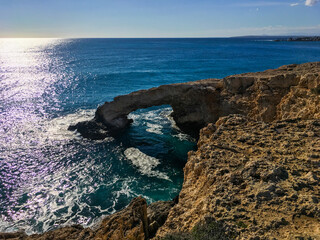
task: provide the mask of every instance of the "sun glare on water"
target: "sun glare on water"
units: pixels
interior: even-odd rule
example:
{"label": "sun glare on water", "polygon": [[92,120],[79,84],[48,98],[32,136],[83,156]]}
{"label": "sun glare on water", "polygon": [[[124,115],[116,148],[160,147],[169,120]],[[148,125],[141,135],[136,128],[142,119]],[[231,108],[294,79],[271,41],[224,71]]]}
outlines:
{"label": "sun glare on water", "polygon": [[27,38],[25,39],[0,39],[0,158],[0,231],[6,230],[13,231],[20,227],[25,228],[24,224],[29,220],[37,218],[40,223],[33,229],[47,229],[50,225],[48,221],[54,217],[53,212],[58,211],[60,207],[55,205],[58,201],[64,201],[64,206],[69,209],[73,206],[73,202],[78,196],[72,192],[61,195],[65,186],[61,182],[69,181],[67,176],[73,173],[72,167],[60,171],[59,160],[66,158],[66,153],[74,154],[75,150],[71,148],[63,150],[69,146],[62,146],[76,135],[66,129],[73,120],[92,118],[92,111],[82,111],[64,116],[52,118],[51,113],[61,108],[61,100],[58,93],[69,86],[72,78],[72,71],[68,71],[68,77],[66,76],[65,65],[61,56],[57,53],[56,48],[69,41],[61,39],[37,39]]}
{"label": "sun glare on water", "polygon": [[[59,57],[55,56],[54,47],[61,43],[65,40],[55,39],[37,39],[28,38],[24,39],[0,39],[0,81],[1,85],[0,92],[0,96],[4,110],[0,114],[2,127],[0,131],[1,136],[7,136],[0,141],[6,146],[17,147],[23,146],[27,147],[35,143],[25,136],[36,132],[37,123],[47,117],[48,111],[47,112],[49,101],[54,107],[59,107],[59,103],[56,92],[56,82],[63,80],[63,64],[59,63]],[[56,67],[61,65],[61,69]],[[54,72],[51,68],[55,68]]]}
{"label": "sun glare on water", "polygon": [[1,82],[2,86],[6,86],[5,94],[1,94],[5,99],[9,98],[13,98],[16,100],[24,100],[41,95],[47,86],[54,81],[54,77],[45,70],[50,66],[51,57],[40,49],[59,43],[59,39],[0,39],[0,56]]}
{"label": "sun glare on water", "polygon": [[[0,232],[12,232],[24,228],[28,234],[50,230],[62,225],[80,224],[88,227],[104,215],[113,213],[127,205],[134,196],[142,195],[150,202],[163,199],[170,199],[176,196],[183,178],[181,169],[187,149],[193,148],[193,143],[179,138],[179,132],[173,130],[168,116],[172,109],[152,109],[134,112],[130,115],[134,120],[132,128],[120,138],[108,138],[102,141],[92,141],[81,138],[78,134],[67,130],[70,125],[81,121],[93,119],[97,103],[114,94],[113,89],[128,87],[126,82],[128,70],[121,59],[129,59],[130,64],[137,62],[127,57],[128,52],[121,41],[115,46],[113,40],[45,39],[0,39]],[[130,77],[135,76],[137,69],[130,71]],[[163,150],[158,154],[159,149]]]}

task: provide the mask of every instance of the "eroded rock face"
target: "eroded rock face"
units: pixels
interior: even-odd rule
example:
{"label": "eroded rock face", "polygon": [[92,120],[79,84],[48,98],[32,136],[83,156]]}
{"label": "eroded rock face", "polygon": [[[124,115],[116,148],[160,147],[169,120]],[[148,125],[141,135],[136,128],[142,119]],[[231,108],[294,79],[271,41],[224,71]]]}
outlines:
{"label": "eroded rock face", "polygon": [[149,229],[149,237],[151,238],[155,236],[159,228],[164,224],[167,219],[169,212],[174,205],[175,205],[175,201],[158,201],[149,205],[148,208],[147,213],[148,217]]}
{"label": "eroded rock face", "polygon": [[177,202],[176,200],[168,201],[160,201],[153,203],[148,206],[145,199],[141,197],[138,197],[133,199],[129,205],[124,209],[111,215],[104,217],[100,224],[93,228],[85,228],[80,225],[74,225],[60,228],[40,234],[34,234],[29,236],[23,231],[12,233],[0,233],[0,239],[21,240],[90,240],[94,239],[99,240],[145,240],[154,237],[158,229],[163,225],[166,220],[170,210]]}
{"label": "eroded rock face", "polygon": [[109,133],[114,133],[128,126],[132,121],[126,117],[129,113],[138,109],[162,105],[171,105],[173,110],[172,115],[177,125],[184,131],[193,135],[209,123],[215,123],[220,117],[232,114],[242,114],[254,120],[261,120],[266,122],[270,122],[276,120],[287,119],[299,117],[305,119],[320,118],[320,95],[317,90],[320,86],[320,62],[316,63],[309,63],[298,65],[292,65],[284,66],[274,70],[269,70],[262,72],[241,74],[227,77],[223,79],[210,79],[186,83],[166,85],[146,90],[142,90],[125,95],[116,97],[113,102],[107,102],[98,108],[96,112],[95,118],[87,123],[81,123],[70,127],[70,131],[77,129],[85,137],[96,139],[104,138]]}
{"label": "eroded rock face", "polygon": [[224,221],[228,224],[237,228],[240,235],[238,239],[310,239],[320,239],[320,120],[285,120],[268,123],[253,121],[241,115],[231,115],[219,119],[215,125],[211,124],[201,130],[197,151],[189,153],[188,161],[184,169],[184,184],[179,196],[179,203],[171,209],[167,221],[159,230],[157,235],[158,239],[168,233],[190,231],[202,218],[211,217],[219,221]]}
{"label": "eroded rock face", "polygon": [[95,239],[111,239],[118,240],[122,239],[143,240],[148,238],[148,229],[147,208],[147,204],[144,198],[138,197],[131,202],[128,207],[121,211],[111,215],[104,218],[100,226],[95,232]]}
{"label": "eroded rock face", "polygon": [[254,120],[269,122],[276,120],[281,120],[294,118],[311,119],[315,119],[320,117],[320,94],[314,91],[320,87],[320,62],[315,63],[309,63],[297,65],[287,65],[274,70],[269,70],[258,73],[247,73],[228,77],[224,79],[223,103],[229,106],[233,106],[239,109],[240,113]]}

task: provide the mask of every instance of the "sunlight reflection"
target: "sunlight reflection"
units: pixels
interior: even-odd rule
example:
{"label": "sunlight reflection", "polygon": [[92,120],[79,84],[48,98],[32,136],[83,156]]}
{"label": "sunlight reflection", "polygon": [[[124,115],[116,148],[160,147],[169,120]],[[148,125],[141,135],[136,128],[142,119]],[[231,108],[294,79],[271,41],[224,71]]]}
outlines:
{"label": "sunlight reflection", "polygon": [[[62,66],[54,71],[50,71],[52,67],[57,65],[64,66],[58,63],[62,61],[55,53],[54,48],[66,40],[58,39],[34,39],[28,38],[26,39],[0,39],[0,82],[1,86],[0,93],[1,103],[5,110],[0,113],[0,126],[1,124],[0,134],[5,137],[0,139],[0,144],[5,147],[15,148],[26,148],[38,145],[41,138],[39,131],[35,126],[39,126],[39,122],[46,118],[48,105],[50,103],[58,103],[56,91],[56,83],[62,79],[64,70]],[[36,137],[30,138],[31,134]]]}
{"label": "sunlight reflection", "polygon": [[1,79],[0,79],[2,87],[1,96],[3,99],[12,98],[16,100],[27,100],[25,98],[36,97],[42,94],[47,85],[51,83],[54,78],[47,70],[51,60],[50,55],[41,50],[45,47],[47,48],[51,45],[55,45],[62,40],[56,39],[0,39],[0,65]]}

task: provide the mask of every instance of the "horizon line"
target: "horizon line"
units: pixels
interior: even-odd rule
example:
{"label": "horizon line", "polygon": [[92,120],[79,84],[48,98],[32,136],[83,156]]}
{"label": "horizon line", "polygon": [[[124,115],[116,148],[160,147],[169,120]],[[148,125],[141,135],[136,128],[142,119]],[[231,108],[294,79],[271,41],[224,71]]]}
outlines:
{"label": "horizon line", "polygon": [[219,38],[237,38],[264,37],[319,37],[320,35],[320,34],[316,35],[315,34],[309,35],[311,34],[299,35],[301,34],[293,35],[295,34],[291,35],[248,35],[232,36],[208,37],[157,37],[88,37],[42,37],[0,37],[0,39],[37,39],[41,38],[46,39],[200,39]]}

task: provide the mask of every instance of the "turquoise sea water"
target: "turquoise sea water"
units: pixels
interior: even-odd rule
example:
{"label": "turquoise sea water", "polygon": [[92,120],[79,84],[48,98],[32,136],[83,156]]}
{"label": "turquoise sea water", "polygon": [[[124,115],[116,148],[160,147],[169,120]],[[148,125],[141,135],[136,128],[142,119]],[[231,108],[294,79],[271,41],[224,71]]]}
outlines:
{"label": "turquoise sea water", "polygon": [[0,231],[13,231],[21,228],[26,229],[28,233],[46,231],[62,224],[78,223],[89,226],[98,220],[101,216],[112,213],[126,206],[134,196],[143,195],[149,202],[172,199],[179,193],[183,179],[183,167],[186,161],[188,151],[195,148],[195,141],[177,129],[169,116],[171,110],[169,106],[156,107],[136,111],[130,115],[134,121],[131,127],[116,139],[111,138],[101,141],[94,141],[83,139],[76,133],[67,131],[68,126],[79,121],[92,118],[96,107],[118,95],[163,84],[191,81],[208,78],[218,78],[237,73],[257,71],[278,67],[285,64],[320,61],[320,42],[273,42],[268,39],[247,39],[0,39]]}

